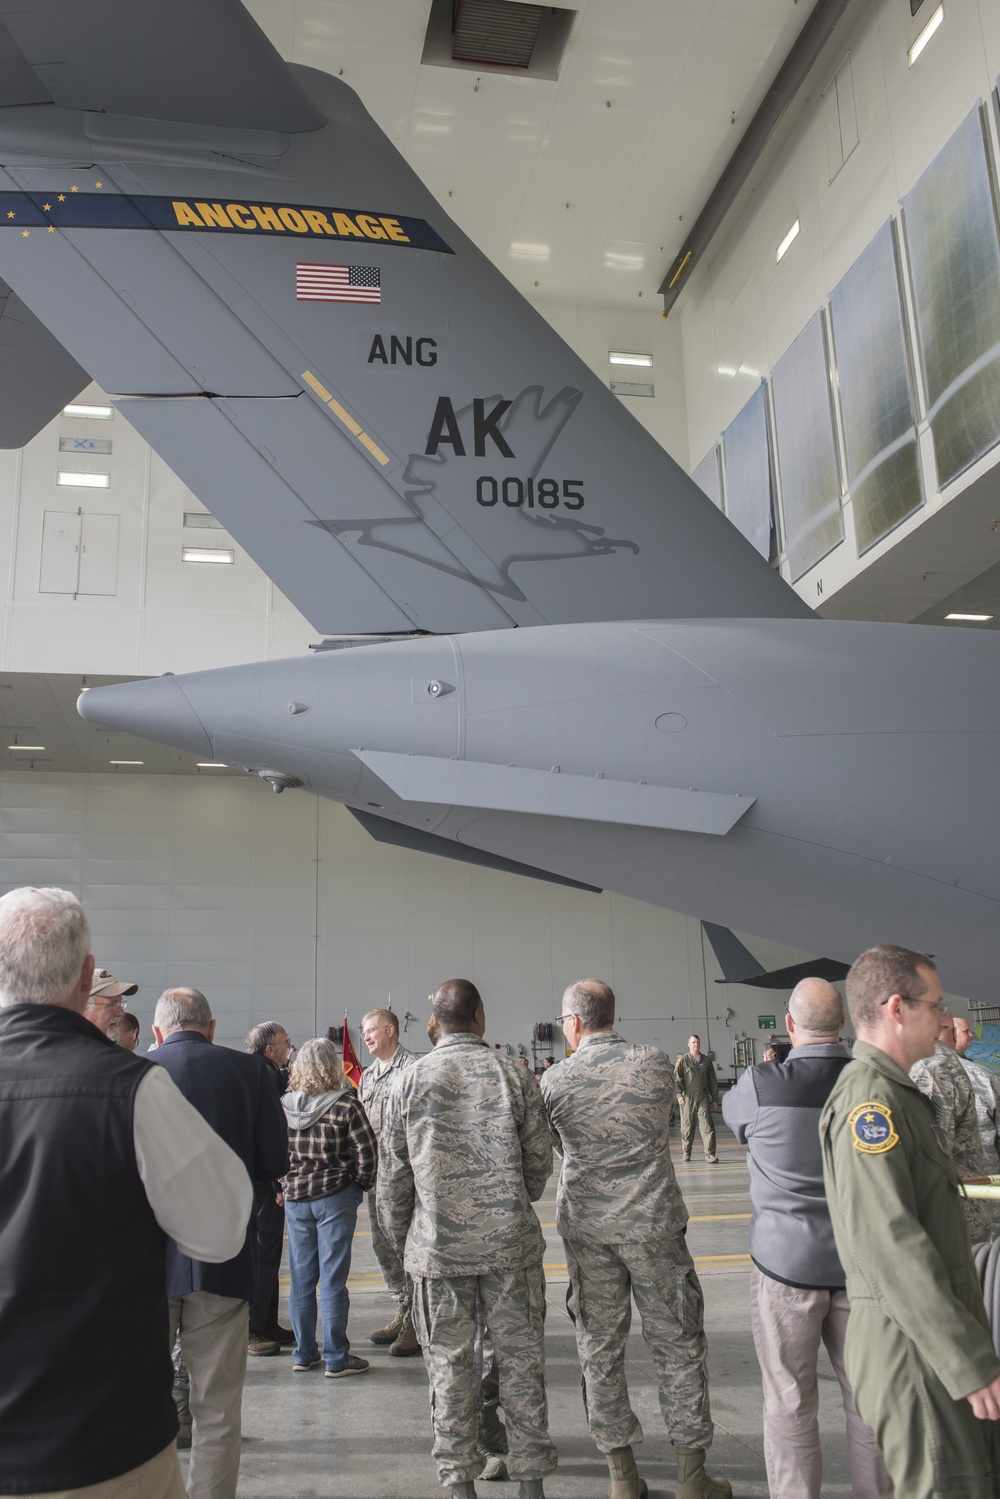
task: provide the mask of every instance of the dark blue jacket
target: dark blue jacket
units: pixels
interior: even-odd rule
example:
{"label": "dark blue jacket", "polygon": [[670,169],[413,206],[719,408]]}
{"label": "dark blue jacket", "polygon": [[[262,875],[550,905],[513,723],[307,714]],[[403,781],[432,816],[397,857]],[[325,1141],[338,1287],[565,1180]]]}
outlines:
{"label": "dark blue jacket", "polygon": [[[270,1182],[282,1176],[288,1168],[288,1132],[280,1098],[261,1057],[215,1045],[197,1030],[182,1030],[171,1033],[149,1059],[168,1070],[181,1092],[242,1160],[253,1182]],[[167,1295],[172,1299],[198,1290],[251,1301],[257,1294],[258,1241],[252,1213],[241,1253],[223,1264],[209,1264],[183,1256],[172,1242],[167,1245]]]}

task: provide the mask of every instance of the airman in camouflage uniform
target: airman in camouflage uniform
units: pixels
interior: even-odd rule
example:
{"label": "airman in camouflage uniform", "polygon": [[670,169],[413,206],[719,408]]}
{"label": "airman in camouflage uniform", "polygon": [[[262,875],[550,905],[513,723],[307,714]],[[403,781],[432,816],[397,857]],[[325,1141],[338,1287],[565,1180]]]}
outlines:
{"label": "airman in camouflage uniform", "polygon": [[574,1056],[542,1077],[542,1092],[553,1138],[564,1157],[557,1198],[556,1224],[564,1241],[570,1280],[568,1308],[574,1322],[584,1381],[584,1398],[591,1435],[609,1462],[611,1499],[641,1499],[647,1487],[636,1471],[632,1445],[642,1440],[642,1427],[630,1403],[624,1364],[633,1295],[659,1378],[661,1412],[679,1457],[678,1499],[729,1499],[731,1487],[704,1474],[704,1452],[713,1438],[706,1375],[702,1291],[683,1234],[688,1216],[674,1174],[669,1151],[669,1122],[675,1094],[671,1061],[659,1049],[631,1044],[612,1029],[615,1000],[609,986],[591,979],[571,986],[564,995],[561,1022]]}
{"label": "airman in camouflage uniform", "polygon": [[441,1481],[454,1499],[475,1499],[474,1480],[483,1467],[477,1447],[478,1384],[474,1355],[477,1302],[481,1303],[500,1367],[500,1399],[508,1430],[510,1475],[520,1481],[520,1499],[542,1499],[542,1477],[556,1468],[557,1454],[548,1434],[543,1345],[545,1302],[542,1231],[531,1203],[540,1197],[552,1168],[551,1144],[538,1084],[528,1070],[484,1044],[485,1017],[479,993],[469,981],[453,979],[438,989],[433,1008],[442,1032],[434,1051],[403,1072],[394,1090],[384,1130],[377,1191],[379,1220],[413,1280],[412,1314],[430,1377],[435,1456]]}
{"label": "airman in camouflage uniform", "polygon": [[[375,1061],[362,1072],[358,1093],[377,1141],[381,1138],[390,1093],[401,1071],[418,1059],[399,1042],[399,1020],[390,1009],[379,1008],[364,1014],[361,1023],[361,1036]],[[409,1310],[411,1290],[401,1261],[379,1225],[376,1208],[376,1194],[374,1188],[367,1195],[372,1248],[387,1289],[396,1304],[396,1313],[390,1322],[370,1335],[372,1343],[389,1347],[391,1354],[398,1356],[419,1354],[419,1345],[414,1334]]]}
{"label": "airman in camouflage uniform", "polygon": [[[910,1070],[910,1078],[933,1106],[935,1119],[948,1142],[958,1178],[986,1175],[973,1088],[959,1058],[942,1040],[937,1039],[933,1056],[918,1061]],[[966,1199],[962,1203],[973,1243],[992,1238],[992,1205],[983,1201]],[[944,1027],[947,1032],[953,1023],[947,1012]]]}
{"label": "airman in camouflage uniform", "polygon": [[963,1053],[976,1037],[965,1018],[956,1017],[954,1021],[955,1051],[968,1076],[975,1095],[977,1117],[983,1151],[985,1173],[992,1176],[1000,1172],[1000,1078],[986,1066],[968,1059]]}

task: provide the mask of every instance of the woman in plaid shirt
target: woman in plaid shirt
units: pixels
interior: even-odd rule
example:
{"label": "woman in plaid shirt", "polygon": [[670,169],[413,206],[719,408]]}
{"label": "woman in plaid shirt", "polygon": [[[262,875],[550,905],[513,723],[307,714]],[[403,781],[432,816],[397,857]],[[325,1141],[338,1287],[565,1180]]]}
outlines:
{"label": "woman in plaid shirt", "polygon": [[364,1111],[344,1073],[338,1049],[327,1039],[317,1038],[304,1043],[291,1067],[288,1090],[281,1099],[288,1120],[290,1167],[283,1181],[291,1281],[290,1314],[296,1341],[293,1353],[293,1372],[305,1372],[322,1362],[316,1338],[316,1288],[319,1284],[323,1327],[323,1361],[330,1379],[367,1372],[369,1364],[351,1353],[346,1331],[349,1306],[347,1284],[358,1206],[376,1178],[377,1144]]}

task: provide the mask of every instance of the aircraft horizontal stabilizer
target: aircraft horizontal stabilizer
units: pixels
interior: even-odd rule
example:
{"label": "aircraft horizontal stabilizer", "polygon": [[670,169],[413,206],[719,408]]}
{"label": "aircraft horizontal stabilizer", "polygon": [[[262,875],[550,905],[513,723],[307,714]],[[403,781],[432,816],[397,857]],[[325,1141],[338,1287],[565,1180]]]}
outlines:
{"label": "aircraft horizontal stabilizer", "polygon": [[723,979],[716,979],[715,983],[736,983],[759,988],[791,991],[803,978],[814,977],[834,983],[845,978],[849,970],[849,965],[838,960],[826,958],[811,959],[768,972],[729,928],[704,921],[702,925],[723,972]]}
{"label": "aircraft horizontal stabilizer", "polygon": [[403,800],[639,826],[724,836],[753,804],[755,797],[625,782],[479,762],[358,749],[353,753]]}
{"label": "aircraft horizontal stabilizer", "polygon": [[28,442],[90,383],[90,376],[5,283],[0,280],[0,448],[21,448]]}

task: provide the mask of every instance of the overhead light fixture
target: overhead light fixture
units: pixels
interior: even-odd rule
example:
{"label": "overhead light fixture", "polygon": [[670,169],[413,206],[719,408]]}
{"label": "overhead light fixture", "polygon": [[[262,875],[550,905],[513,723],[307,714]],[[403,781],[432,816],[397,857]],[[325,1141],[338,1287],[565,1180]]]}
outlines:
{"label": "overhead light fixture", "polygon": [[102,420],[110,420],[113,416],[113,408],[109,405],[71,403],[63,408],[62,414],[67,417]]}
{"label": "overhead light fixture", "polygon": [[776,261],[780,262],[783,257],[800,232],[800,222],[797,217],[779,244],[776,251]]}
{"label": "overhead light fixture", "polygon": [[110,487],[110,475],[106,473],[68,471],[60,470],[57,474],[57,486],[68,486],[106,489]]}
{"label": "overhead light fixture", "polygon": [[8,746],[8,750],[13,750],[29,752],[44,752],[47,747],[40,745],[23,745],[16,742]]}
{"label": "overhead light fixture", "polygon": [[547,244],[543,244],[523,242],[512,242],[509,247],[509,252],[512,257],[525,260],[547,262],[551,254],[551,247]]}
{"label": "overhead light fixture", "polygon": [[653,367],[653,357],[649,354],[625,352],[609,352],[609,363],[615,365],[621,365],[647,367]]}
{"label": "overhead light fixture", "polygon": [[933,35],[944,21],[944,7],[941,3],[934,11],[925,25],[922,29],[909,49],[907,54],[908,66],[912,67]]}
{"label": "overhead light fixture", "polygon": [[194,563],[223,564],[233,565],[234,561],[234,550],[227,548],[205,548],[189,546],[183,546],[182,551],[182,562]]}
{"label": "overhead light fixture", "polygon": [[945,619],[950,621],[983,623],[992,620],[995,616],[991,613],[979,613],[953,612],[946,615]]}
{"label": "overhead light fixture", "polygon": [[132,760],[112,759],[107,763],[117,766],[140,766],[144,765],[144,762],[140,760]]}
{"label": "overhead light fixture", "polygon": [[224,529],[222,523],[211,514],[207,512],[183,512],[183,527],[194,529]]}
{"label": "overhead light fixture", "polygon": [[228,763],[224,762],[196,762],[197,768],[229,768]]}

